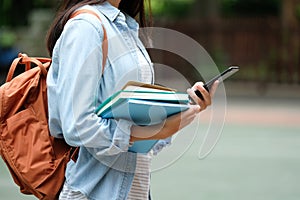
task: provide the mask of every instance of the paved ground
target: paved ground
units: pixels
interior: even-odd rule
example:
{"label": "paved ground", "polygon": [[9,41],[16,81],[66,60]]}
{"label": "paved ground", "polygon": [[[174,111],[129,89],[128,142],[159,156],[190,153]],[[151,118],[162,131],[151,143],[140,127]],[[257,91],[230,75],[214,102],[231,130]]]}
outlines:
{"label": "paved ground", "polygon": [[[258,93],[255,85],[246,84],[233,87],[227,85],[228,102],[226,119],[220,139],[216,146],[210,155],[202,160],[198,160],[199,149],[203,139],[202,134],[200,129],[198,137],[194,140],[191,146],[186,153],[165,169],[153,173],[152,180],[152,187],[154,199],[171,199],[175,200],[186,199],[225,200],[295,200],[300,199],[300,175],[299,171],[300,165],[300,91],[298,86],[285,86],[271,85],[263,96]],[[209,119],[204,116],[200,125],[206,126]],[[163,159],[167,159],[172,155],[169,151]],[[180,144],[175,142],[178,148],[185,149],[180,147]],[[194,130],[191,126],[189,131]]]}
{"label": "paved ground", "polygon": [[[154,167],[165,165],[162,169],[155,171],[152,176],[152,192],[154,199],[159,200],[171,199],[176,200],[189,199],[220,200],[296,200],[300,199],[300,98],[299,86],[284,86],[270,85],[262,96],[257,91],[257,85],[244,83],[232,86],[229,82],[226,86],[228,96],[226,121],[219,141],[211,154],[201,161],[198,157],[199,149],[204,136],[202,132],[208,125],[208,119],[204,114],[201,118],[199,133],[195,139],[187,135],[186,141],[175,138],[174,146],[154,159]],[[18,194],[18,189],[13,183],[7,171],[0,161],[0,199],[35,199]],[[196,125],[192,125],[186,130],[187,134],[192,132],[196,129]]]}

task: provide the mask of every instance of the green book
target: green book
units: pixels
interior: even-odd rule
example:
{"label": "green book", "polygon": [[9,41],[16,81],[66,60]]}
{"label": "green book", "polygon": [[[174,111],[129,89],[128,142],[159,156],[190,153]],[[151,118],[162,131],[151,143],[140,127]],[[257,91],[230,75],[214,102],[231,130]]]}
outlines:
{"label": "green book", "polygon": [[[110,97],[100,105],[96,111],[97,115],[108,119],[112,118],[117,119],[124,119],[132,121],[136,124],[142,126],[155,124],[160,123],[168,117],[170,116],[186,110],[189,108],[189,97],[187,93],[181,92],[177,92],[173,90],[168,88],[164,88],[160,86],[147,85],[137,86],[135,81],[133,87],[127,85],[123,89],[117,92]],[[135,142],[133,146],[128,150],[131,151],[141,153],[146,153],[151,150],[157,141],[153,140],[145,140],[143,141]]]}
{"label": "green book", "polygon": [[[123,90],[117,92],[110,97],[106,100],[97,108],[96,113],[99,115],[106,112],[114,107],[116,107],[130,99],[140,100],[144,100],[143,104],[145,104],[145,102],[149,102],[149,104],[152,102],[160,102],[161,106],[163,106],[163,103],[169,103],[174,104],[174,106],[178,105],[179,104],[186,104],[189,102],[188,95],[185,93],[171,92],[165,91],[167,92],[161,92],[139,91],[129,91]],[[154,104],[157,105],[159,104]]]}
{"label": "green book", "polygon": [[[96,113],[100,116],[108,112],[114,112],[113,108],[120,108],[121,105],[128,103],[128,100],[146,100],[141,102],[145,107],[147,103],[153,108],[158,106],[161,107],[181,107],[183,106],[178,104],[188,104],[189,100],[188,94],[183,92],[177,92],[172,89],[160,86],[153,85],[130,81],[123,88],[123,89],[115,93],[107,99],[96,109]],[[132,115],[139,110],[132,110]],[[115,116],[111,118],[118,118],[118,115],[113,115]],[[135,101],[134,106],[138,103]],[[132,106],[129,107],[132,109]],[[140,113],[137,114],[141,115]]]}

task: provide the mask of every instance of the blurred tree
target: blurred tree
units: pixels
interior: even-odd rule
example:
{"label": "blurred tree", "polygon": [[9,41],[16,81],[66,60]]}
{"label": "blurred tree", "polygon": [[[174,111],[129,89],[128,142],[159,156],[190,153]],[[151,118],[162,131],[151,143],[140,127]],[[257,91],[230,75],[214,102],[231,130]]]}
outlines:
{"label": "blurred tree", "polygon": [[53,0],[33,0],[33,4],[34,8],[55,8],[59,1]]}
{"label": "blurred tree", "polygon": [[257,0],[151,0],[154,15],[159,16],[176,18],[189,15],[193,17],[210,18],[214,18],[222,16],[236,17],[243,16],[280,16],[281,8],[281,2],[284,0],[263,0],[265,1]]}
{"label": "blurred tree", "polygon": [[209,19],[215,18],[219,18],[220,16],[220,0],[200,0],[202,1],[197,0],[199,1],[194,1],[193,5],[193,9],[191,15],[194,17],[198,17],[211,18]]}
{"label": "blurred tree", "polygon": [[[285,79],[292,83],[296,80],[300,81],[300,49],[299,26],[299,18],[297,18],[297,12],[300,4],[300,0],[282,0],[281,23],[282,29],[281,27],[282,32],[281,49],[279,61],[280,65],[277,70],[279,71],[281,75],[278,81],[281,81]],[[285,66],[284,68],[280,67],[281,66]]]}
{"label": "blurred tree", "polygon": [[151,0],[152,10],[154,16],[158,19],[162,17],[163,18],[169,18],[176,19],[178,18],[187,16],[190,12],[192,8],[195,1],[196,0]]}
{"label": "blurred tree", "polygon": [[[222,15],[229,16],[238,16],[261,15],[278,15],[280,12],[280,2],[285,0],[263,0],[265,1],[257,0],[151,0],[154,14],[158,17],[177,18],[186,16],[192,14],[192,16],[204,17],[208,17],[210,18]],[[55,8],[58,2],[54,0],[0,0],[1,9],[0,12],[0,26],[3,25],[9,26],[26,25],[28,22],[27,18],[32,8]]]}
{"label": "blurred tree", "polygon": [[13,27],[23,25],[27,25],[28,23],[28,17],[32,9],[39,8],[54,8],[57,3],[57,1],[51,0],[6,0],[0,0],[0,6],[1,4],[0,13],[0,27],[2,26]]}
{"label": "blurred tree", "polygon": [[278,16],[280,15],[281,1],[283,0],[266,0],[260,1],[262,0],[220,0],[221,2],[221,6],[223,15],[228,16],[264,16],[269,15]]}
{"label": "blurred tree", "polygon": [[282,0],[282,10],[281,14],[282,24],[284,27],[292,27],[290,28],[297,26],[298,21],[297,18],[297,9],[300,3],[299,0]]}
{"label": "blurred tree", "polygon": [[27,17],[32,7],[33,6],[32,1],[20,0],[0,0],[3,2],[1,2],[0,21],[0,25],[9,26],[26,25],[27,23]]}

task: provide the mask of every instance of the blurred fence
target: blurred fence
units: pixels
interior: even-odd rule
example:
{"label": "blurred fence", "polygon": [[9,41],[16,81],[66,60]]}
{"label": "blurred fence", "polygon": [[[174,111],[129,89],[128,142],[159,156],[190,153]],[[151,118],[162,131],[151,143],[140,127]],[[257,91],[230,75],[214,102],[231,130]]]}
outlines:
{"label": "blurred fence", "polygon": [[[265,18],[242,18],[210,19],[197,19],[165,20],[165,21],[157,19],[154,26],[169,28],[186,34],[194,39],[206,49],[220,68],[230,65],[239,65],[241,69],[238,76],[234,76],[232,80],[237,79],[241,81],[258,82],[263,85],[270,82],[274,83],[293,84],[300,84],[300,33],[298,25],[294,27],[286,27],[286,25],[281,23],[280,19],[275,17],[267,17]],[[16,29],[16,32],[18,40],[16,44],[20,51],[24,52],[34,56],[47,56],[44,39],[53,14],[50,10],[37,10],[31,13],[30,26]],[[182,74],[189,73],[192,82],[199,79],[196,73],[185,72],[183,66],[190,64],[183,59],[168,52],[160,52],[156,53],[150,50],[154,62],[165,64],[179,70]],[[0,76],[3,76],[7,70],[0,65]]]}
{"label": "blurred fence", "polygon": [[[202,45],[209,53],[213,58],[217,65],[221,67],[224,65],[239,65],[242,70],[235,78],[244,81],[258,81],[262,83],[273,82],[279,83],[300,84],[300,47],[299,43],[300,37],[300,32],[298,27],[286,27],[281,23],[279,19],[275,18],[238,18],[214,20],[186,20],[169,23],[157,21],[155,26],[161,26],[176,30],[186,34],[194,39]],[[162,62],[166,62],[173,67],[181,63],[174,59],[169,59],[170,54],[163,57]]]}

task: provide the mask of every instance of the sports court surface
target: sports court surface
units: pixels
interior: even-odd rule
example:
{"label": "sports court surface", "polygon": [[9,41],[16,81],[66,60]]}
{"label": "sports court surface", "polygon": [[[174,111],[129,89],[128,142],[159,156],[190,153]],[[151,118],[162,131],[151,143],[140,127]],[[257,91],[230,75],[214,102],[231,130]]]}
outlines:
{"label": "sports court surface", "polygon": [[[228,98],[227,114],[221,137],[215,148],[209,156],[201,160],[198,158],[199,148],[201,144],[201,127],[199,135],[190,144],[189,148],[181,147],[179,142],[174,143],[178,149],[185,149],[184,153],[178,157],[169,152],[155,159],[164,160],[163,156],[175,156],[176,159],[161,169],[153,172],[151,191],[154,200],[160,200],[199,200],[300,200],[300,99],[298,95],[288,96],[273,95],[261,96],[253,96],[249,95],[239,96],[234,95]],[[0,164],[0,199],[20,200],[27,199],[34,199],[36,198],[21,195],[12,180],[1,159]],[[196,128],[194,124],[187,128],[187,132],[192,131]],[[205,120],[200,122],[200,126],[208,126]],[[299,89],[294,91],[300,93]]]}

